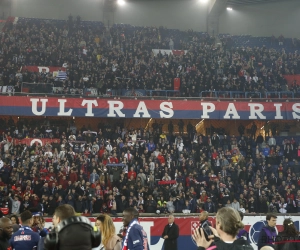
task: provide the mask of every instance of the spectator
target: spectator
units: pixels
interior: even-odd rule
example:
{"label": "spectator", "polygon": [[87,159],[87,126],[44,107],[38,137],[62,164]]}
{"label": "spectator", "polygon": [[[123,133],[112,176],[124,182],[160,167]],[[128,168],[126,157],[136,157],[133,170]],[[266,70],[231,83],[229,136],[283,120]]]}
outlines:
{"label": "spectator", "polygon": [[167,206],[168,212],[172,214],[173,212],[174,214],[175,208],[175,207],[173,203],[173,197],[170,197],[169,201],[167,202]]}
{"label": "spectator", "polygon": [[231,207],[236,210],[239,211],[240,209],[240,205],[236,198],[234,198],[232,204],[231,202]]}
{"label": "spectator", "polygon": [[20,203],[19,198],[16,194],[13,200],[11,197],[11,194],[9,194],[9,198],[10,198],[12,204],[12,208],[11,213],[14,214],[18,214],[20,213],[21,201]]}

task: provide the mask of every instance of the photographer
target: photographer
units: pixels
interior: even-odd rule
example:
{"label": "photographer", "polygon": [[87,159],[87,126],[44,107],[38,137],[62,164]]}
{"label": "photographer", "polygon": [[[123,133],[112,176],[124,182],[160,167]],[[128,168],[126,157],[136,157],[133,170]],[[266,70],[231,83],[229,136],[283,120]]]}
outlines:
{"label": "photographer", "polygon": [[[68,226],[67,219],[75,218],[75,211],[73,207],[69,205],[65,204],[56,208],[53,217],[53,221],[54,231],[50,232],[50,233],[46,238],[44,242],[44,249],[39,243],[39,249],[50,250],[58,249],[61,250],[90,250],[94,247],[95,243],[93,242],[91,233],[91,228],[83,223],[71,222],[72,226]],[[100,234],[98,241],[100,246]],[[56,238],[58,238],[58,243],[56,239]],[[54,240],[54,246],[53,243],[53,238]],[[65,229],[67,226],[67,230]]]}
{"label": "photographer", "polygon": [[238,212],[232,208],[228,207],[224,207],[219,209],[216,215],[216,229],[209,226],[210,232],[201,228],[199,230],[195,230],[192,236],[197,245],[198,249],[196,250],[200,250],[209,249],[209,250],[216,249],[220,249],[225,250],[229,249],[234,250],[242,249],[247,250],[253,250],[253,248],[249,245],[247,241],[242,238],[238,239],[236,237],[240,229],[244,228],[244,225],[241,220],[241,218]]}

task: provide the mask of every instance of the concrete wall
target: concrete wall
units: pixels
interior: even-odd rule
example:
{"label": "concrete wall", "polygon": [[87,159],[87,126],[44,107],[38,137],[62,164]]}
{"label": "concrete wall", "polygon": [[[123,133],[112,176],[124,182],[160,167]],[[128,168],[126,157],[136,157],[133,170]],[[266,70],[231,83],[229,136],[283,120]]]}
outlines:
{"label": "concrete wall", "polygon": [[300,38],[299,26],[300,20],[300,1],[298,0],[291,1],[287,0],[280,1],[282,2],[266,4],[259,4],[237,8],[234,6],[232,11],[225,10],[220,16],[219,29],[220,33],[238,34],[236,35],[247,34],[257,36],[270,36],[274,35],[277,36],[282,35],[286,37],[296,37]]}
{"label": "concrete wall", "polygon": [[[249,34],[257,36],[269,36],[274,35],[278,36],[282,34],[286,37],[299,37],[298,26],[300,22],[300,0],[283,0],[279,3],[261,4],[239,7],[241,8],[233,7],[232,11],[224,10],[220,16],[219,27],[220,33],[241,34]],[[182,30],[191,29],[198,31],[207,31],[207,12],[208,6],[203,4],[198,0],[163,0],[159,1],[149,0],[144,1],[134,1],[128,2],[123,6],[118,6],[115,11],[111,19],[116,23],[122,23],[145,26],[158,26],[162,25],[169,28],[178,28]],[[83,20],[95,20],[104,21],[103,0],[0,0],[0,15],[9,15],[10,9],[13,16],[28,17],[66,19],[70,13],[74,16],[80,15]],[[11,2],[11,8],[7,8],[9,2]]]}
{"label": "concrete wall", "polygon": [[[122,23],[145,26],[160,26],[162,25],[169,28],[178,28],[183,30],[192,29],[199,31],[206,31],[207,6],[202,4],[196,0],[190,0],[184,1],[176,0],[154,1],[148,0],[150,1],[138,1],[128,2],[123,6],[117,6],[114,16],[115,23]],[[80,15],[83,20],[98,20],[103,21],[103,0],[12,0],[12,15],[22,17],[52,18],[61,19],[66,19],[70,13],[74,16]]]}

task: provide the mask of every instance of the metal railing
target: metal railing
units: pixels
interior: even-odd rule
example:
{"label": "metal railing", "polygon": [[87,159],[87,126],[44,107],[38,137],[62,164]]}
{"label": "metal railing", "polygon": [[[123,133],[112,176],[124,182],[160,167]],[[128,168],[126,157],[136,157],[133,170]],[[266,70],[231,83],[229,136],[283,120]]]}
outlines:
{"label": "metal railing", "polygon": [[[300,92],[295,93],[290,91],[272,92],[252,92],[230,91],[202,91],[198,97],[183,97],[179,95],[181,91],[173,90],[139,90],[139,89],[132,91],[132,94],[128,94],[128,90],[114,91],[110,90],[103,94],[98,94],[96,89],[93,88],[89,89],[86,88],[78,93],[73,92],[69,93],[57,93],[53,91],[47,92],[42,93],[42,92],[37,93],[33,92],[15,92],[14,90],[3,92],[0,91],[0,96],[39,96],[43,97],[80,98],[103,98],[126,99],[149,99],[164,100],[166,99],[183,100],[220,101],[245,101],[262,100],[266,101],[275,102],[289,101],[294,102],[300,98]],[[53,87],[54,90],[56,87]]]}
{"label": "metal railing", "polygon": [[[221,98],[219,99],[228,98],[234,98],[238,99],[247,98],[253,99],[251,98],[257,98],[262,99],[260,98],[271,99],[284,99],[288,98],[293,99],[295,98],[295,94],[294,92],[290,91],[267,91],[263,93],[259,92],[252,92],[232,91],[202,91],[199,96],[202,98]],[[300,92],[295,93],[298,95],[297,98],[299,98],[300,94]]]}

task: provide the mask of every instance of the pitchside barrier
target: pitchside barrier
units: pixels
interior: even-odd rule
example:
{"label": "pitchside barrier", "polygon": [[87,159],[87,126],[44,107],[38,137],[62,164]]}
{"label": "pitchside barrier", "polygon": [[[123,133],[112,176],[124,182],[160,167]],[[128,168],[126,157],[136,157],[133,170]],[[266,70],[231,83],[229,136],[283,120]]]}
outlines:
{"label": "pitchside barrier", "polygon": [[[168,222],[167,215],[152,216],[143,214],[139,219],[141,225],[142,225],[148,236],[149,244],[151,250],[161,250],[163,246],[164,241],[161,237],[164,227]],[[191,250],[196,249],[196,245],[193,240],[191,236],[193,231],[199,227],[199,221],[198,214],[174,214],[175,218],[175,222],[179,227],[180,231],[180,235],[178,239],[178,249],[189,249]],[[257,243],[258,237],[262,227],[266,225],[266,215],[245,215],[243,222],[245,224],[245,228],[249,233],[250,241],[255,250],[257,250]],[[294,222],[298,231],[299,227],[300,216],[286,214],[286,215],[279,214],[277,220],[277,224],[276,228],[279,233],[283,227],[283,222],[285,218],[291,218]],[[122,219],[122,215],[120,213],[118,217],[113,217],[113,219],[117,232],[120,231],[123,225]],[[46,222],[46,227],[48,228],[52,226],[52,218],[47,217],[49,218],[45,218]],[[215,228],[215,215],[210,215],[208,219]],[[94,223],[97,216],[93,217],[90,217],[91,222]]]}

